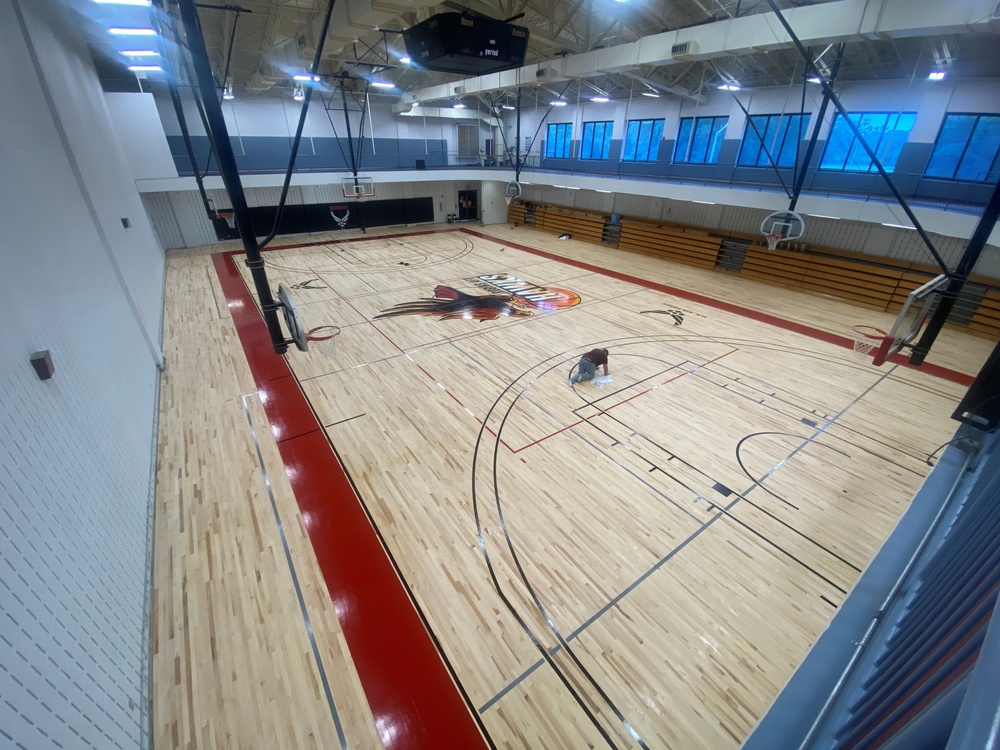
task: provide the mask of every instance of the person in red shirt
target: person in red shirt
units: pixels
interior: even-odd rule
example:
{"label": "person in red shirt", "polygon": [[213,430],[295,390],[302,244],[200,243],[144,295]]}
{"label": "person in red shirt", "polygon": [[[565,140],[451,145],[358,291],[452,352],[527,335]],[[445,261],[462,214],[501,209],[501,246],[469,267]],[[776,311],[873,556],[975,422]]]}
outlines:
{"label": "person in red shirt", "polygon": [[608,364],[608,350],[599,348],[590,351],[582,356],[579,362],[575,373],[570,377],[569,382],[570,388],[576,383],[590,380],[594,378],[597,366],[603,366],[603,372],[606,377],[609,373]]}

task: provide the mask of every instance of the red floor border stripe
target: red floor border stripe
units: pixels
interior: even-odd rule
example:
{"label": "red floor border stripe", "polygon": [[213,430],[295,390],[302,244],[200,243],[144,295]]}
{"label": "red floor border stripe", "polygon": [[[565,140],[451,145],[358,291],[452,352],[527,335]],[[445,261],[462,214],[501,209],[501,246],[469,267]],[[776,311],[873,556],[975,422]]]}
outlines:
{"label": "red floor border stripe", "polygon": [[[312,429],[279,438],[278,447],[353,660],[385,749],[439,750],[443,748],[486,748],[487,741],[472,707],[453,678],[346,473],[314,414]],[[300,426],[302,409],[312,409],[299,387],[289,387],[294,378],[284,357],[273,352],[262,317],[235,264],[242,250],[212,255],[220,282],[269,420],[274,425],[292,413]]]}
{"label": "red floor border stripe", "polygon": [[[458,228],[459,231],[542,257],[613,278],[679,297],[812,338],[844,348],[853,348],[854,343],[852,339],[772,315],[696,293],[654,282],[589,264],[466,228]],[[911,365],[905,357],[897,354],[892,357],[890,361],[966,387],[971,386],[974,380],[973,376],[934,364]]]}

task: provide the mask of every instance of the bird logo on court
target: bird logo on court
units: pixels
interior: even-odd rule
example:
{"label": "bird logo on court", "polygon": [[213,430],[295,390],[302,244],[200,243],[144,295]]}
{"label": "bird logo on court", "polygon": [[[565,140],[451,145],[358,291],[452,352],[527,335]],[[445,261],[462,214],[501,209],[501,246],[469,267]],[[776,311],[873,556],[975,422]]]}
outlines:
{"label": "bird logo on court", "polygon": [[660,314],[670,316],[674,321],[674,325],[678,326],[682,324],[684,319],[684,311],[677,309],[670,309],[668,310],[651,310],[641,311],[641,314]]}
{"label": "bird logo on court", "polygon": [[470,295],[448,286],[438,285],[434,291],[434,297],[398,304],[374,317],[378,319],[410,315],[421,315],[438,316],[439,320],[449,320],[468,319],[484,321],[496,320],[502,316],[527,317],[532,315],[531,311],[523,308],[515,295]]}

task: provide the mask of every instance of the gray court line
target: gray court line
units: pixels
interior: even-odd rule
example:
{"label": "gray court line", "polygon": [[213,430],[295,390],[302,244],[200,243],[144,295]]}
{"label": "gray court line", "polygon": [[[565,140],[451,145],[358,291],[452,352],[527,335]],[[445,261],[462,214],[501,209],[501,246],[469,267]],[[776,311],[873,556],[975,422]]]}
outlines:
{"label": "gray court line", "polygon": [[218,316],[220,320],[223,318],[213,282],[212,277],[212,273],[210,269],[206,267],[206,274],[208,279],[210,291],[211,291]]}
{"label": "gray court line", "polygon": [[330,712],[336,729],[342,750],[347,750],[348,745],[334,701],[329,683],[315,637],[291,554],[271,486],[247,402],[247,396],[241,396],[251,433],[259,464],[261,468],[275,520],[288,566],[315,661],[317,665]]}
{"label": "gray court line", "polygon": [[[565,638],[567,643],[575,639],[597,620],[618,603],[716,521],[725,515],[741,500],[759,485],[754,483],[745,492],[741,493],[721,512],[706,522],[679,545],[658,561],[630,585],[609,601],[605,605]],[[783,459],[758,481],[760,482],[769,477],[795,455],[814,440],[890,375],[899,365],[894,365],[877,380]],[[480,708],[479,713],[484,713],[545,663],[540,659],[523,672]],[[561,650],[561,644],[550,649],[550,656]]]}

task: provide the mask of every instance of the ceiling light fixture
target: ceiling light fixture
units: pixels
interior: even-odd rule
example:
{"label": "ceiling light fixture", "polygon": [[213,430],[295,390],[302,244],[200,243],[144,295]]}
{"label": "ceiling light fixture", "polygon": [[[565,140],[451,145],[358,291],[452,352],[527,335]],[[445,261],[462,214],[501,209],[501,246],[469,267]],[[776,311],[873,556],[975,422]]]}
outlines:
{"label": "ceiling light fixture", "polygon": [[461,102],[456,102],[453,106],[454,109],[462,109],[467,108],[465,104]]}
{"label": "ceiling light fixture", "polygon": [[410,64],[411,62],[411,58],[407,56],[404,56],[399,59],[400,63],[405,64]]}
{"label": "ceiling light fixture", "polygon": [[118,36],[156,36],[156,31],[151,28],[134,28],[112,27],[108,29],[108,33]]}
{"label": "ceiling light fixture", "polygon": [[720,84],[717,88],[724,91],[740,91],[741,89],[740,85],[736,83],[730,82]]}
{"label": "ceiling light fixture", "polygon": [[235,98],[232,86],[232,82],[227,83],[224,89],[222,98],[225,100],[231,100]]}
{"label": "ceiling light fixture", "polygon": [[563,100],[555,100],[550,102],[551,107],[552,106],[559,107],[567,106],[567,102]]}
{"label": "ceiling light fixture", "polygon": [[502,111],[503,110],[507,110],[514,111],[515,107],[506,104],[501,106]]}
{"label": "ceiling light fixture", "polygon": [[97,4],[121,5],[134,6],[142,6],[147,7],[151,5],[151,0],[92,0]]}
{"label": "ceiling light fixture", "polygon": [[391,88],[395,88],[395,84],[391,82],[383,81],[374,81],[370,84],[375,87],[387,89]]}
{"label": "ceiling light fixture", "polygon": [[818,84],[822,83],[821,77],[817,76],[811,76],[806,79],[808,83]]}
{"label": "ceiling light fixture", "polygon": [[139,49],[135,50],[124,50],[120,51],[120,55],[131,57],[148,57],[159,56],[159,52],[152,50],[144,50]]}
{"label": "ceiling light fixture", "polygon": [[157,72],[162,70],[161,66],[157,65],[129,65],[129,70],[136,72]]}
{"label": "ceiling light fixture", "polygon": [[303,74],[299,74],[292,77],[294,81],[307,82],[313,80],[313,77],[308,75]]}
{"label": "ceiling light fixture", "polygon": [[946,72],[943,70],[935,70],[930,72],[928,79],[932,81],[940,81],[946,79]]}
{"label": "ceiling light fixture", "polygon": [[599,96],[593,97],[592,96],[591,101],[598,103],[605,103],[609,102],[609,97],[601,95],[603,96]]}
{"label": "ceiling light fixture", "polygon": [[660,98],[660,94],[654,91],[650,90],[642,91],[641,95],[646,97],[653,98]]}

